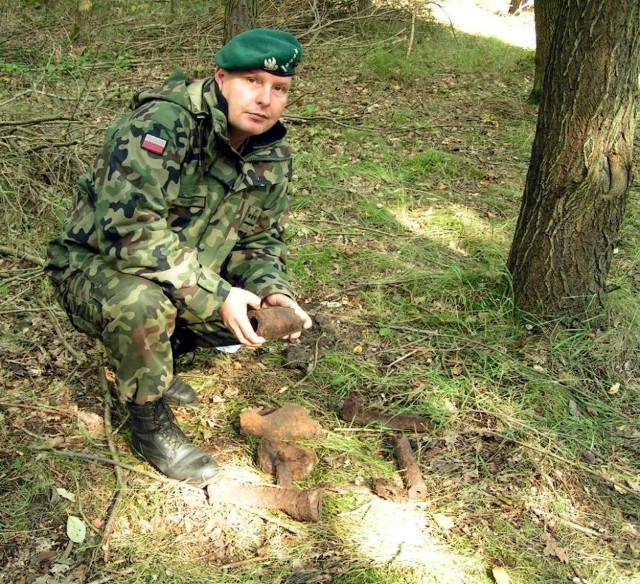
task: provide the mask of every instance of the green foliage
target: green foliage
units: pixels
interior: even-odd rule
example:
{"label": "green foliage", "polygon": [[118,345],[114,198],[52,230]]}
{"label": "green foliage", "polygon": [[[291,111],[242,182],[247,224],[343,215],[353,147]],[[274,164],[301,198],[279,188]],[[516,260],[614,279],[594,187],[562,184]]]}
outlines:
{"label": "green foliage", "polygon": [[23,75],[29,72],[29,68],[23,65],[10,62],[6,62],[0,59],[0,73],[6,74],[10,74]]}
{"label": "green foliage", "polygon": [[416,74],[417,68],[413,62],[408,60],[399,52],[380,51],[369,56],[362,65],[361,74],[365,79],[375,81],[383,81],[386,83],[403,83],[410,82]]}

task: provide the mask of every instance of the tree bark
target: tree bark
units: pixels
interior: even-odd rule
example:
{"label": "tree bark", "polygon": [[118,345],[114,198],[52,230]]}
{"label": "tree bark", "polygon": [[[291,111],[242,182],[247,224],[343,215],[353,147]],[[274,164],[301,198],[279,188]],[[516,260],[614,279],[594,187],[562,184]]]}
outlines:
{"label": "tree bark", "polygon": [[559,0],[543,0],[534,3],[535,27],[536,41],[535,64],[535,69],[533,87],[529,97],[530,103],[539,104],[544,80],[544,76],[549,58],[552,38],[557,22],[558,13],[560,9],[560,4]]}
{"label": "tree bark", "polygon": [[523,0],[510,0],[510,3],[508,13],[510,14],[514,14],[518,11]]}
{"label": "tree bark", "polygon": [[92,29],[91,22],[91,17],[93,9],[93,0],[78,0],[73,29],[71,35],[71,37],[74,42],[78,42],[84,45],[89,44],[91,40],[91,33]]}
{"label": "tree bark", "polygon": [[640,6],[636,0],[569,0],[562,4],[552,42],[539,110],[537,126],[522,204],[508,263],[512,277],[515,302],[519,308],[538,317],[571,317],[582,319],[600,313],[605,301],[606,283],[632,177],[632,157],[640,60]]}
{"label": "tree bark", "polygon": [[225,8],[223,38],[223,43],[225,43],[238,34],[245,31],[257,27],[258,11],[257,0],[225,0]]}

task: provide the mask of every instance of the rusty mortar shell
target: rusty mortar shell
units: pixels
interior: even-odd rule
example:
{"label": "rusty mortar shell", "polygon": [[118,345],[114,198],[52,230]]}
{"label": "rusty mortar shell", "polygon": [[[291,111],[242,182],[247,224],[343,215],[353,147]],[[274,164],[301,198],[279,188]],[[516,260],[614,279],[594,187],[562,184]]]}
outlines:
{"label": "rusty mortar shell", "polygon": [[252,326],[258,335],[266,339],[280,339],[296,332],[302,331],[304,323],[303,319],[297,315],[292,308],[284,307],[270,307],[257,310],[249,310],[247,315]]}

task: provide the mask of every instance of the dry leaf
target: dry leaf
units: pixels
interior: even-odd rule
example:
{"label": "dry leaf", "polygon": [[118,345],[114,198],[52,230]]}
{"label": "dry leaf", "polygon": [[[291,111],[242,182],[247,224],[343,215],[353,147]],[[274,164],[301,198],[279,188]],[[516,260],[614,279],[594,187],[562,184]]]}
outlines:
{"label": "dry leaf", "polygon": [[626,480],[627,484],[631,490],[635,491],[640,493],[640,482],[635,482],[630,480]]}
{"label": "dry leaf", "polygon": [[577,418],[579,417],[579,409],[576,401],[572,399],[570,399],[569,404],[569,411],[572,417]]}
{"label": "dry leaf", "polygon": [[62,487],[57,487],[55,490],[59,496],[69,501],[74,502],[76,501],[76,497],[75,494]]}
{"label": "dry leaf", "polygon": [[544,554],[549,556],[558,558],[562,563],[569,564],[569,557],[567,548],[564,548],[558,545],[558,543],[549,533],[545,533],[544,538],[545,536],[546,545],[544,550]]}
{"label": "dry leaf", "polygon": [[621,385],[620,383],[616,383],[611,386],[612,387],[608,390],[608,394],[611,395],[615,395],[619,392]]}
{"label": "dry leaf", "polygon": [[69,539],[75,543],[83,543],[85,539],[86,535],[86,527],[83,521],[79,518],[75,516],[68,516],[67,521],[67,535]]}
{"label": "dry leaf", "polygon": [[459,253],[464,256],[468,256],[470,254],[462,247],[464,246],[464,242],[459,240],[451,240],[448,245],[449,249],[458,253]]}
{"label": "dry leaf", "polygon": [[91,412],[79,409],[77,413],[78,421],[81,422],[90,434],[102,434],[104,431],[104,421],[103,417]]}
{"label": "dry leaf", "polygon": [[492,574],[496,584],[509,584],[510,580],[509,576],[507,572],[504,568],[496,566],[492,568]]}

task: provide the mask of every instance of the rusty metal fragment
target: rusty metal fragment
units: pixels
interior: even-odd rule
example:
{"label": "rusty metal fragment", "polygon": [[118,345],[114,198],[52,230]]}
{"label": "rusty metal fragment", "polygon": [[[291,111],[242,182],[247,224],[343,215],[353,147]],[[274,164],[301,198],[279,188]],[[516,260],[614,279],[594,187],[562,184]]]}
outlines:
{"label": "rusty metal fragment", "polygon": [[293,403],[288,403],[273,412],[266,412],[261,408],[254,408],[240,413],[240,426],[243,433],[259,437],[281,440],[287,440],[310,439],[324,436],[325,432],[319,424],[309,416],[308,412],[303,406]]}
{"label": "rusty metal fragment", "polygon": [[256,507],[281,510],[292,518],[299,521],[316,522],[320,521],[322,509],[323,489],[319,488],[304,490],[265,486],[258,486],[229,482],[210,483],[207,487],[208,498],[213,501],[246,507]]}
{"label": "rusty metal fragment", "polygon": [[376,423],[397,430],[405,430],[415,432],[426,432],[430,430],[430,425],[428,420],[419,416],[403,414],[388,414],[379,410],[371,408],[366,408],[364,400],[360,398],[349,396],[344,403],[341,412],[341,416],[344,421],[350,422],[364,426],[372,423]]}
{"label": "rusty metal fragment", "polygon": [[292,482],[306,479],[310,477],[318,462],[318,457],[312,449],[298,444],[267,439],[262,441],[257,450],[257,459],[258,465],[262,471],[275,476],[278,485],[284,487],[292,487]]}
{"label": "rusty metal fragment", "polygon": [[428,490],[408,439],[405,435],[399,434],[394,437],[394,441],[396,452],[396,458],[398,463],[399,471],[405,486],[407,494],[411,499],[420,499],[426,496]]}
{"label": "rusty metal fragment", "polygon": [[258,335],[266,339],[281,339],[289,335],[303,330],[304,320],[296,314],[292,308],[282,307],[270,307],[257,310],[249,310],[247,315],[252,326]]}

